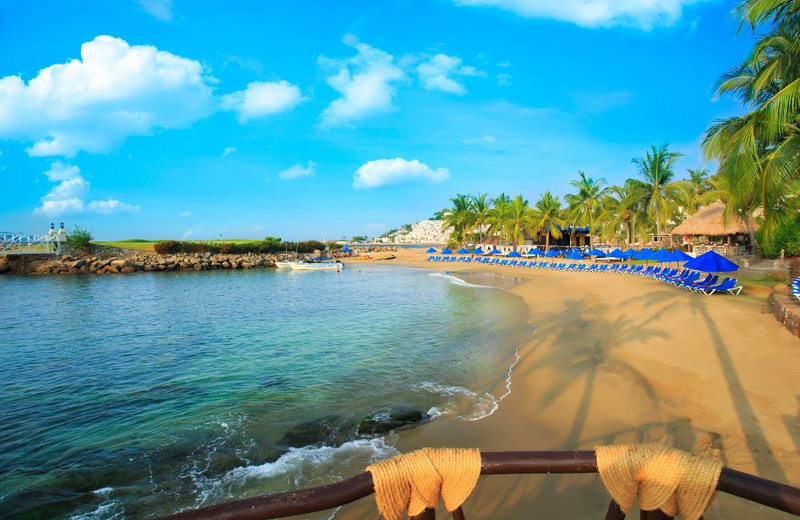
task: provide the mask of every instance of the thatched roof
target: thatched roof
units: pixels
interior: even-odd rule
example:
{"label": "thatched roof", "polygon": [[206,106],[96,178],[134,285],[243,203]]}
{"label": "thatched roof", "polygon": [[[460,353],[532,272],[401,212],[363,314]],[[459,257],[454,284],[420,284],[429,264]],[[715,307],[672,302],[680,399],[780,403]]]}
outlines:
{"label": "thatched roof", "polygon": [[[725,215],[726,205],[722,202],[718,201],[700,209],[697,213],[689,217],[682,223],[674,228],[671,232],[672,235],[706,235],[713,236],[743,234],[748,234],[750,230],[746,222],[737,216],[733,215]],[[754,224],[756,229],[758,228],[757,224]]]}

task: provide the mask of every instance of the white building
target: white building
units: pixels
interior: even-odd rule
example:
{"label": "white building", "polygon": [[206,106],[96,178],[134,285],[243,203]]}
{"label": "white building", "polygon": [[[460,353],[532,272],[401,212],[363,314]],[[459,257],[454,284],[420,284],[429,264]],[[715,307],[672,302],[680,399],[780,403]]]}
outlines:
{"label": "white building", "polygon": [[411,225],[411,230],[405,233],[399,232],[394,238],[394,243],[413,244],[446,244],[449,240],[451,232],[443,228],[443,221],[437,220],[423,220]]}

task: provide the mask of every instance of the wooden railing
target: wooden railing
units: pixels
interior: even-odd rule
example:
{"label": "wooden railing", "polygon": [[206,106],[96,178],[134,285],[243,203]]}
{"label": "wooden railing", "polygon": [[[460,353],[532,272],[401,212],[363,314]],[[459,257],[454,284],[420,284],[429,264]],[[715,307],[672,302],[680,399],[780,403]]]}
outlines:
{"label": "wooden railing", "polygon": [[[355,501],[373,493],[372,474],[365,472],[353,478],[325,486],[229,502],[213,506],[186,511],[167,517],[161,520],[260,520],[287,517],[332,509]],[[597,465],[594,451],[521,451],[517,452],[483,452],[481,475],[516,474],[549,474],[597,473]],[[727,468],[722,471],[717,488],[720,491],[800,517],[800,489]],[[606,513],[605,520],[622,520],[626,516],[612,499]],[[659,511],[642,511],[640,519],[645,520],[658,520],[671,518]],[[435,520],[435,511],[430,508],[414,519],[421,520]],[[454,520],[462,520],[466,518],[460,507],[452,515]]]}

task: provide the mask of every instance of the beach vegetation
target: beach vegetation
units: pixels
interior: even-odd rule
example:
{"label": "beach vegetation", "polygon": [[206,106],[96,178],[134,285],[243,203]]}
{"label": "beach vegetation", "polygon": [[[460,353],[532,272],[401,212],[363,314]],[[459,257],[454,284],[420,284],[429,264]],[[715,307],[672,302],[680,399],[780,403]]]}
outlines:
{"label": "beach vegetation", "polygon": [[594,248],[593,239],[596,230],[595,225],[596,218],[600,214],[603,200],[608,191],[607,182],[603,179],[594,179],[588,176],[583,172],[579,172],[579,178],[569,183],[577,190],[576,193],[572,193],[565,195],[564,199],[568,205],[568,217],[571,223],[589,227],[589,232],[590,248]]}
{"label": "beach vegetation", "polygon": [[93,238],[93,236],[91,232],[76,225],[67,237],[67,244],[70,249],[77,251],[86,252],[90,251]]}
{"label": "beach vegetation", "polygon": [[218,254],[274,254],[286,252],[294,252],[302,254],[311,253],[316,250],[325,251],[325,243],[313,240],[297,242],[253,241],[228,243],[215,241],[210,242],[165,240],[156,242],[153,247],[155,252],[162,255],[203,253]]}
{"label": "beach vegetation", "polygon": [[549,250],[549,242],[551,236],[556,239],[561,238],[561,229],[564,225],[564,220],[562,217],[562,210],[561,203],[558,197],[554,196],[549,190],[546,190],[535,204],[532,214],[534,228],[538,234],[544,234],[545,238],[545,252]]}

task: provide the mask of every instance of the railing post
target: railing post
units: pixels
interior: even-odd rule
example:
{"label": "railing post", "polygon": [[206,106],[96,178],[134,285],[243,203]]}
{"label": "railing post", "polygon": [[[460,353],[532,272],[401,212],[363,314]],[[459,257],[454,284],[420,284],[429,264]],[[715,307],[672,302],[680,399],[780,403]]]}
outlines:
{"label": "railing post", "polygon": [[415,516],[410,520],[435,520],[435,509],[429,508],[424,510],[421,514]]}
{"label": "railing post", "polygon": [[609,506],[604,520],[624,520],[626,516],[616,501],[612,499],[609,504]]}
{"label": "railing post", "polygon": [[674,518],[667,515],[660,510],[656,509],[658,510],[646,511],[642,510],[640,514],[640,520],[670,520]]}
{"label": "railing post", "polygon": [[452,512],[452,516],[453,520],[465,520],[465,517],[463,511],[461,507],[458,507],[457,509]]}

